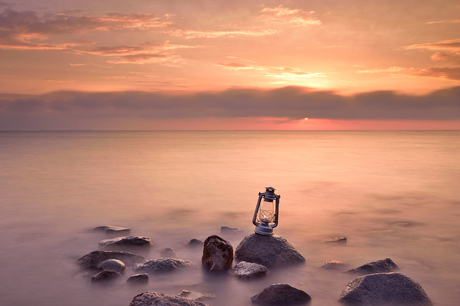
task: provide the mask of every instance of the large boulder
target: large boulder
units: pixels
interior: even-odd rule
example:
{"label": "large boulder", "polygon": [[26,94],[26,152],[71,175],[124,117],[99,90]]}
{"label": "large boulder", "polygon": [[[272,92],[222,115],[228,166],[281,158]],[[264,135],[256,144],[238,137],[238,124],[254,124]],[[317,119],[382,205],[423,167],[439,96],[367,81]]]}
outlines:
{"label": "large boulder", "polygon": [[340,302],[346,305],[367,305],[365,306],[379,305],[394,306],[409,305],[413,306],[418,305],[432,305],[432,303],[421,286],[410,278],[402,274],[401,273],[380,273],[362,276],[356,278],[348,284],[346,288],[342,292],[339,299]]}
{"label": "large boulder", "polygon": [[233,269],[228,272],[231,274],[237,276],[242,279],[245,279],[257,277],[265,275],[269,272],[267,268],[264,266],[256,263],[252,263],[244,261],[237,263]]}
{"label": "large boulder", "polygon": [[287,240],[277,235],[262,235],[254,233],[244,238],[236,248],[235,257],[237,261],[246,261],[261,264],[267,267],[278,266],[282,266],[301,263],[305,262],[304,257],[299,253],[295,249]]}
{"label": "large boulder", "polygon": [[110,259],[117,259],[122,261],[126,264],[133,264],[144,261],[145,259],[143,256],[127,252],[121,251],[94,251],[87,254],[80,258],[77,262],[82,268],[87,269],[98,269],[99,264],[104,261]]}
{"label": "large boulder", "polygon": [[202,264],[203,268],[211,272],[220,272],[225,271],[231,268],[233,260],[233,248],[231,244],[227,241],[220,237],[216,235],[212,235],[205,240],[203,249]]}
{"label": "large boulder", "polygon": [[98,266],[99,269],[116,271],[117,272],[121,274],[126,270],[126,265],[121,261],[117,259],[109,259],[100,263]]}
{"label": "large boulder", "polygon": [[129,306],[208,306],[201,302],[190,299],[176,295],[175,296],[154,292],[144,292],[134,297]]}
{"label": "large boulder", "polygon": [[154,260],[148,260],[134,266],[134,270],[139,272],[156,273],[170,272],[182,268],[187,267],[191,265],[189,261],[179,259],[171,258],[161,258]]}
{"label": "large boulder", "polygon": [[123,250],[130,251],[128,250],[143,251],[148,251],[153,246],[153,242],[150,238],[142,236],[128,236],[124,237],[118,237],[118,238],[102,240],[99,244],[99,248],[103,250]]}
{"label": "large boulder", "polygon": [[269,305],[293,305],[306,304],[311,301],[311,297],[305,292],[301,290],[295,288],[287,284],[275,284],[266,288],[261,292],[251,298],[252,302],[256,304]]}
{"label": "large boulder", "polygon": [[93,283],[110,283],[122,277],[123,276],[119,273],[115,271],[108,270],[104,270],[92,276],[91,281]]}
{"label": "large boulder", "polygon": [[373,262],[367,263],[355,269],[350,270],[347,272],[360,274],[362,275],[366,274],[383,273],[392,272],[400,269],[398,267],[390,258],[386,258],[383,260],[381,260]]}

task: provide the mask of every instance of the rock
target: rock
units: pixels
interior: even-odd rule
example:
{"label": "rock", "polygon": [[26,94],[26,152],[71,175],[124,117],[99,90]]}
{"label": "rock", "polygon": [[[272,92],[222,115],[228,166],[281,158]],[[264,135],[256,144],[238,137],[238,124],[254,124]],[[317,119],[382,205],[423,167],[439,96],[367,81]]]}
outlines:
{"label": "rock", "polygon": [[105,250],[135,250],[148,251],[154,245],[150,238],[142,236],[127,236],[125,237],[121,237],[112,239],[108,239],[104,240],[99,243],[99,248]]}
{"label": "rock", "polygon": [[388,272],[392,272],[396,270],[399,270],[398,266],[389,258],[386,258],[386,259],[368,263],[359,267],[358,268],[347,271],[351,273],[366,274],[383,273]]}
{"label": "rock", "polygon": [[191,248],[195,248],[202,247],[204,243],[203,242],[203,241],[196,239],[191,239],[186,246]]}
{"label": "rock", "polygon": [[160,252],[161,257],[167,257],[172,258],[176,257],[176,253],[175,253],[174,249],[173,249],[169,247],[165,247],[167,248],[163,248]]}
{"label": "rock", "polygon": [[93,283],[106,283],[111,282],[117,279],[122,277],[123,276],[119,273],[115,271],[109,270],[104,270],[92,276],[91,281]]}
{"label": "rock", "polygon": [[171,258],[162,258],[154,260],[148,260],[134,266],[135,271],[151,273],[160,273],[173,271],[182,268],[187,267],[191,265],[189,261]]}
{"label": "rock", "polygon": [[222,226],[221,229],[221,234],[244,234],[244,231],[236,228],[226,227],[228,226]]}
{"label": "rock", "polygon": [[348,305],[384,305],[389,306],[412,305],[432,305],[431,301],[421,286],[410,278],[402,274],[401,273],[381,273],[362,276],[356,278],[347,285],[340,295],[339,302]]}
{"label": "rock", "polygon": [[347,242],[347,238],[345,237],[332,237],[331,239],[324,241],[328,243],[333,243],[346,244]]}
{"label": "rock", "polygon": [[117,259],[122,261],[127,264],[132,264],[144,261],[145,259],[143,256],[127,252],[121,251],[94,251],[87,254],[80,258],[77,262],[82,268],[87,269],[97,269],[99,264],[104,261],[110,259]]}
{"label": "rock", "polygon": [[343,263],[344,262],[334,260],[330,260],[323,263],[320,267],[325,270],[342,270],[346,268],[347,266],[347,264]]}
{"label": "rock", "polygon": [[237,276],[240,278],[245,279],[261,276],[265,275],[268,273],[268,269],[264,266],[259,264],[242,261],[237,264],[233,269],[228,272],[231,274]]}
{"label": "rock", "polygon": [[233,248],[231,244],[227,241],[220,237],[216,235],[212,235],[205,240],[203,249],[202,264],[203,268],[211,272],[220,272],[225,271],[231,268],[233,260]]}
{"label": "rock", "polygon": [[127,235],[125,234],[130,234],[130,230],[131,229],[122,227],[114,226],[99,226],[95,228],[94,227],[94,231],[99,231],[104,232],[107,234],[122,234]]}
{"label": "rock", "polygon": [[126,267],[126,265],[121,261],[117,259],[109,259],[102,262],[98,265],[98,268],[105,270],[110,270],[115,271],[121,274],[125,271]]}
{"label": "rock", "polygon": [[209,299],[214,299],[215,297],[215,295],[206,293],[204,294],[198,292],[194,292],[187,290],[182,290],[178,295],[182,297],[186,297],[190,299],[192,299],[196,301],[201,301]]}
{"label": "rock", "polygon": [[154,292],[144,292],[134,297],[129,306],[208,306],[201,302],[179,296],[180,295],[173,296],[165,294]]}
{"label": "rock", "polygon": [[266,288],[261,292],[251,298],[252,302],[257,304],[268,305],[286,305],[305,304],[311,302],[311,297],[305,292],[301,290],[294,288],[287,284],[275,284]]}
{"label": "rock", "polygon": [[244,238],[236,248],[235,257],[237,261],[246,261],[261,264],[267,267],[276,266],[282,266],[294,264],[304,263],[305,261],[304,257],[299,253],[295,249],[287,240],[277,235],[260,235],[254,233]]}
{"label": "rock", "polygon": [[140,273],[142,274],[137,274],[133,275],[127,279],[127,283],[132,284],[147,284],[149,280],[149,278],[148,273]]}

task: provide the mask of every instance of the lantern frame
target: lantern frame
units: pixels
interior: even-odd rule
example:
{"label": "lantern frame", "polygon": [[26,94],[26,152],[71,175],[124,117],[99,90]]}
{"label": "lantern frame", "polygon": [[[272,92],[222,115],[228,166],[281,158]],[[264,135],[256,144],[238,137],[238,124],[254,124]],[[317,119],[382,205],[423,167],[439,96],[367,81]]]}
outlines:
{"label": "lantern frame", "polygon": [[[279,217],[279,205],[280,195],[274,194],[275,188],[271,187],[266,187],[266,191],[263,193],[259,192],[258,199],[253,218],[252,222],[256,226],[255,231],[256,234],[267,235],[273,235],[273,229],[278,225]],[[266,222],[259,220],[260,222],[257,221],[260,207],[262,199],[267,200],[270,202],[276,201],[275,206],[274,217],[272,222]]]}

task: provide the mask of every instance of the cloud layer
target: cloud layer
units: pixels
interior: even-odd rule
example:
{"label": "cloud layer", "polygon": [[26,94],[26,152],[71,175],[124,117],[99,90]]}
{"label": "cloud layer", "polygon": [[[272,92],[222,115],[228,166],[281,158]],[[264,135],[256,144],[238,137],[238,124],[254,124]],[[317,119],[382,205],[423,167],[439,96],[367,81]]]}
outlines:
{"label": "cloud layer", "polygon": [[220,92],[203,92],[185,95],[169,95],[164,93],[144,92],[122,92],[100,93],[70,92],[56,92],[38,96],[22,95],[0,95],[0,125],[0,129],[12,128],[11,118],[15,118],[14,128],[21,128],[21,120],[25,122],[31,118],[46,118],[46,120],[62,120],[66,118],[79,118],[83,120],[103,120],[107,118],[155,119],[220,118],[263,117],[286,118],[294,120],[305,118],[321,118],[351,120],[460,120],[460,87],[441,90],[422,96],[404,95],[389,91],[378,91],[346,96],[329,91],[312,91],[306,88],[296,87],[286,87],[273,90],[247,89],[233,89]]}

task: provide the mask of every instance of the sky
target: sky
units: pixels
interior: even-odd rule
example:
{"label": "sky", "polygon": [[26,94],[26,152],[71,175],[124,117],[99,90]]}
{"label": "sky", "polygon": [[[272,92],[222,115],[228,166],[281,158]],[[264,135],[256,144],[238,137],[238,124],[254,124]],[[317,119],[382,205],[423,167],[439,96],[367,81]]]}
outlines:
{"label": "sky", "polygon": [[74,129],[131,130],[228,130],[325,130],[460,129],[460,1],[430,0],[294,0],[290,1],[194,0],[39,0],[0,0],[0,130],[70,130]]}

